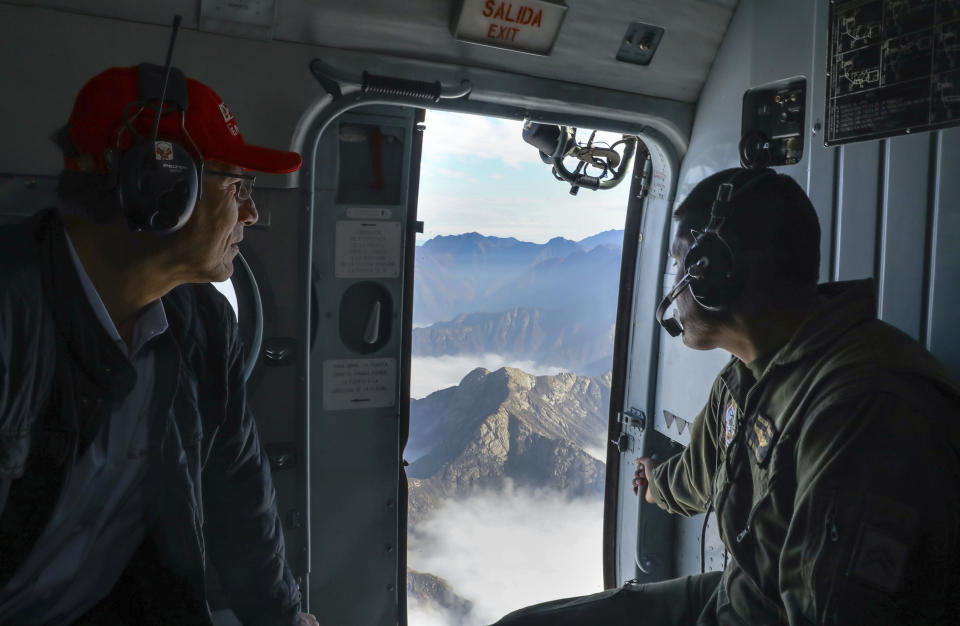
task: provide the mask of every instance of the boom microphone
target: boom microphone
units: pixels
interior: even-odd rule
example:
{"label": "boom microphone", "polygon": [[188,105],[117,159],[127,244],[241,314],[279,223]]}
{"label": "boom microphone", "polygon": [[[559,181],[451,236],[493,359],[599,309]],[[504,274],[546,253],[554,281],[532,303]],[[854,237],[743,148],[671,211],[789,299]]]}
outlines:
{"label": "boom microphone", "polygon": [[675,317],[664,319],[666,312],[673,303],[682,293],[689,286],[691,282],[703,276],[703,273],[709,264],[708,257],[702,257],[696,264],[691,267],[662,300],[658,306],[656,312],[656,320],[672,337],[676,337],[682,333],[683,327],[680,321]]}

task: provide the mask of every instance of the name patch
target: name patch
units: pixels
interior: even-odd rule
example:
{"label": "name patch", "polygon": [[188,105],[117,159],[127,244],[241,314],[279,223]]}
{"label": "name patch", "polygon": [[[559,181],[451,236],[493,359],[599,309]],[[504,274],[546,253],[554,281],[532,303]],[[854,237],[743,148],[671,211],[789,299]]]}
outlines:
{"label": "name patch", "polygon": [[758,465],[764,465],[774,444],[778,433],[770,420],[758,413],[752,421],[747,434],[747,444],[754,458]]}

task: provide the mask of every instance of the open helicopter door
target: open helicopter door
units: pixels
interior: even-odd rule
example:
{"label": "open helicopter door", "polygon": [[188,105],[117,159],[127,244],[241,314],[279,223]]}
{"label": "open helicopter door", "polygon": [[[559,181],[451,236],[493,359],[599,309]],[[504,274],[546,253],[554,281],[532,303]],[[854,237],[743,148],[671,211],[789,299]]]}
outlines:
{"label": "open helicopter door", "polygon": [[680,157],[670,143],[653,133],[643,137],[632,182],[626,219],[615,337],[608,436],[610,443],[607,456],[604,515],[603,564],[604,588],[613,588],[629,580],[651,582],[671,576],[672,560],[665,552],[672,544],[673,526],[668,516],[656,507],[634,497],[623,497],[629,492],[637,457],[668,454],[661,440],[647,436],[648,416],[644,408],[654,402],[656,391],[656,363],[660,350],[660,332],[655,320],[657,298],[666,264],[672,208]]}
{"label": "open helicopter door", "polygon": [[321,607],[324,622],[346,624],[398,624],[405,600],[406,481],[402,457],[409,424],[409,367],[416,212],[424,111],[413,107],[365,106],[339,115],[321,111],[313,139],[304,149],[305,169],[300,183],[306,205],[299,224],[301,272],[309,268],[299,291],[311,301],[297,303],[310,338],[304,367],[300,367],[300,403],[308,416],[299,445],[309,460],[304,509],[296,522],[313,541],[309,553],[309,577],[304,579],[304,608]]}

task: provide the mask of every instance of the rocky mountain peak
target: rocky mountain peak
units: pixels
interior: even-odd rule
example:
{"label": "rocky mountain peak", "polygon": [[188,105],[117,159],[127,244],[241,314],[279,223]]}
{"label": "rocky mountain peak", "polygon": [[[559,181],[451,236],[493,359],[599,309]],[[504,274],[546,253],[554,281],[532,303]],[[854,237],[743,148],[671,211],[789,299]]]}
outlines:
{"label": "rocky mountain peak", "polygon": [[492,372],[483,368],[475,368],[457,386],[411,402],[411,436],[408,447],[427,451],[409,467],[410,485],[410,519],[414,521],[425,517],[441,499],[466,496],[479,489],[501,489],[507,479],[519,486],[556,489],[573,496],[598,494],[603,489],[604,465],[587,451],[602,448],[606,433],[610,389],[608,377],[585,377],[567,373],[554,376],[534,376],[515,368],[504,367]]}

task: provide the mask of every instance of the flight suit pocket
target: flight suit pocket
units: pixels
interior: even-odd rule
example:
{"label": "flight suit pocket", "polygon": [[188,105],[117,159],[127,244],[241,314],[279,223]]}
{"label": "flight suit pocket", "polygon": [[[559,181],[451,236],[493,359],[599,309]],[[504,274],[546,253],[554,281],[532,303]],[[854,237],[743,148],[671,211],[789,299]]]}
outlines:
{"label": "flight suit pocket", "polygon": [[893,624],[907,623],[905,615],[900,613],[902,599],[920,591],[909,586],[921,577],[916,562],[912,571],[910,557],[916,550],[919,513],[895,501],[881,496],[843,491],[819,490],[811,495],[808,535],[813,540],[804,548],[801,565],[808,605],[804,607],[805,614],[815,617],[817,623],[848,623]]}

